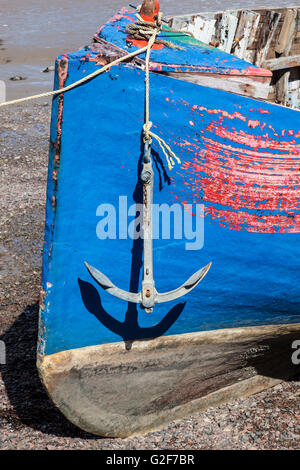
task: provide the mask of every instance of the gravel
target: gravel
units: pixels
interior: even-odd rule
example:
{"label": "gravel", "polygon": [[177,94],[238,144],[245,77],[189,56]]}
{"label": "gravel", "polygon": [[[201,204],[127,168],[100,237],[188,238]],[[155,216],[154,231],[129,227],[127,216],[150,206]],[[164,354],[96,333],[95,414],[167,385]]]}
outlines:
{"label": "gravel", "polygon": [[206,449],[300,449],[300,378],[285,382],[256,395],[214,408],[209,409],[188,419],[174,422],[162,431],[151,433],[141,437],[122,439],[105,439],[96,437],[81,431],[66,420],[50,401],[39,379],[35,364],[35,356],[38,320],[38,302],[41,271],[41,253],[43,236],[49,138],[50,108],[48,103],[1,109],[0,147],[1,151],[0,198],[0,294],[1,298],[0,337],[7,345],[7,364],[0,367],[0,449],[107,449],[111,450],[154,449],[175,449],[179,450]]}

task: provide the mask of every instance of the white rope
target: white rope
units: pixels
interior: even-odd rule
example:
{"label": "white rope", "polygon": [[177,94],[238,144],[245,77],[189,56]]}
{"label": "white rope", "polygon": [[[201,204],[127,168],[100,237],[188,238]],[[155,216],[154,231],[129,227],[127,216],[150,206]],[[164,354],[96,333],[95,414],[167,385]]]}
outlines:
{"label": "white rope", "polygon": [[148,50],[148,45],[143,48],[121,57],[90,74],[75,82],[63,88],[56,90],[39,94],[26,97],[6,102],[0,104],[0,107],[2,107],[27,101],[35,99],[43,98],[57,95],[68,91],[105,72],[111,67],[127,60]]}
{"label": "white rope", "polygon": [[160,137],[156,134],[151,131],[152,123],[150,120],[150,72],[149,74],[150,69],[149,65],[150,61],[150,55],[153,44],[155,43],[156,37],[159,33],[161,29],[161,19],[162,13],[160,13],[159,16],[156,30],[154,32],[152,26],[152,35],[149,40],[147,48],[145,63],[145,123],[143,127],[144,137],[151,144],[153,138],[157,141],[161,148],[166,158],[169,170],[172,170],[175,164],[174,159],[180,164],[181,162],[180,160],[171,149],[169,145]]}

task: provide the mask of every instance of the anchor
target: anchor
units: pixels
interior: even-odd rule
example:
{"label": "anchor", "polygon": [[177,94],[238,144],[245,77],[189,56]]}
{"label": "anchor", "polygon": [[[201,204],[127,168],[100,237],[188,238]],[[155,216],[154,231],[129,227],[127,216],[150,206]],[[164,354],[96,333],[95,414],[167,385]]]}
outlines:
{"label": "anchor", "polygon": [[85,262],[86,267],[93,278],[105,291],[114,296],[125,301],[138,304],[148,313],[152,313],[155,304],[172,301],[185,295],[195,288],[205,276],[210,268],[212,263],[210,263],[196,272],[179,287],[171,291],[164,293],[157,292],[153,275],[153,229],[152,212],[153,198],[154,174],[152,166],[151,147],[149,140],[146,140],[143,161],[143,168],[141,174],[141,178],[143,185],[143,252],[144,250],[142,290],[138,293],[128,292],[117,287],[113,283],[107,276],[92,266]]}
{"label": "anchor", "polygon": [[[152,136],[158,141],[166,155],[166,148],[170,150],[166,143],[161,138],[150,131],[152,123],[149,120],[149,59],[151,49],[161,28],[157,19],[157,15],[159,15],[159,5],[158,0],[144,0],[140,10],[141,19],[139,20],[139,24],[144,21],[143,28],[150,29],[150,37],[146,36],[148,41],[148,49],[145,62],[145,109],[144,140],[143,169],[142,167],[141,178],[143,185],[143,271],[142,290],[138,293],[129,292],[116,287],[109,278],[92,266],[85,262],[86,267],[93,278],[105,291],[114,296],[125,301],[138,304],[148,313],[152,312],[155,304],[167,302],[171,301],[183,296],[195,288],[205,276],[210,268],[211,263],[194,273],[186,282],[176,289],[165,293],[160,293],[156,291],[153,275],[153,223],[152,219],[153,205],[154,174],[152,165],[151,148]],[[149,17],[152,22],[155,26],[149,26]],[[130,34],[136,34],[131,29]],[[177,159],[174,153],[171,154]]]}

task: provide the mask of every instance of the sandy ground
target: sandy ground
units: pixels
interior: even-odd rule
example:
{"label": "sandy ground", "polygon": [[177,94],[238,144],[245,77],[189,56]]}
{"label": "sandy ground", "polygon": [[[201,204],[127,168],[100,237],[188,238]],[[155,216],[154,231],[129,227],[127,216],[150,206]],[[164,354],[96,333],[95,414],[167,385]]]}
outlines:
{"label": "sandy ground", "polygon": [[1,261],[0,280],[1,309],[0,316],[0,337],[7,345],[7,366],[0,366],[0,449],[233,449],[300,449],[300,378],[284,383],[249,398],[208,410],[185,420],[175,422],[162,431],[131,439],[103,439],[84,433],[69,423],[54,406],[48,398],[39,380],[35,364],[35,355],[38,319],[38,304],[46,190],[50,108],[49,104],[42,102],[38,104],[14,107],[1,112],[0,145],[1,158],[0,191],[0,257]]}

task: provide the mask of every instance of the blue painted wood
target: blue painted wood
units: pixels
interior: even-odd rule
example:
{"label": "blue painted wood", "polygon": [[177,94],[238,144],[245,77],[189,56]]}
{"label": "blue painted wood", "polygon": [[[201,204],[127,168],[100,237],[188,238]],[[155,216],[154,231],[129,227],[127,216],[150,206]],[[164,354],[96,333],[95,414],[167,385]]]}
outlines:
{"label": "blue painted wood", "polygon": [[[158,37],[158,39],[172,42],[182,49],[173,49],[165,46],[160,49],[153,49],[151,56],[151,70],[183,72],[195,71],[209,73],[215,73],[241,75],[248,75],[271,76],[271,72],[255,66],[250,63],[222,51],[197,40],[190,36],[176,32],[176,33],[166,30],[169,28],[165,27]],[[96,38],[100,38],[115,45],[124,50],[131,52],[136,50],[140,47],[146,45],[146,42],[132,40],[126,31],[126,26],[136,20],[135,13],[124,8],[118,13],[96,33]],[[145,54],[140,56],[145,57]]]}
{"label": "blue painted wood", "polygon": [[[129,205],[142,202],[141,187],[138,183],[142,145],[141,132],[144,119],[144,72],[130,65],[120,65],[91,81],[53,100],[42,289],[40,353],[48,354],[80,347],[126,340],[242,326],[290,323],[299,321],[300,306],[299,291],[300,248],[299,221],[299,145],[300,113],[291,110],[151,73],[151,118],[157,131],[176,152],[182,162],[170,172],[159,147],[153,142],[155,165],[155,203],[204,203],[206,208],[204,248],[197,251],[186,251],[186,240],[154,240],[154,272],[157,289],[162,292],[177,287],[197,269],[212,260],[213,266],[204,280],[186,299],[186,304],[176,302],[156,306],[152,315],[148,315],[134,305],[129,305],[102,292],[89,275],[83,263],[87,261],[108,275],[118,287],[138,291],[141,286],[142,242],[129,239],[99,240],[95,231],[100,218],[95,213],[100,204],[113,204],[117,210],[120,196],[127,196]],[[95,61],[84,61],[87,52],[83,51],[58,58],[55,86],[72,83],[95,70]],[[287,177],[281,187],[276,181],[285,173]]]}

